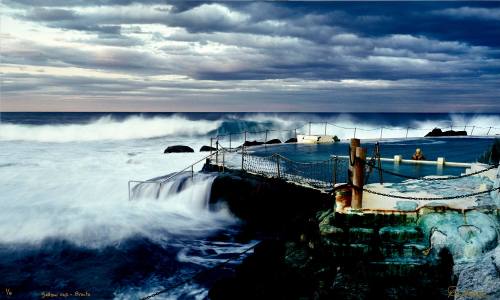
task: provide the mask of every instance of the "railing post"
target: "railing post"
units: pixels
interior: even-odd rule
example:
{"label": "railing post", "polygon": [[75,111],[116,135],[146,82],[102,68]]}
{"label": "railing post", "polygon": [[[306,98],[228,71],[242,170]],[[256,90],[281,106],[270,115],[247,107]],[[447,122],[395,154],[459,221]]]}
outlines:
{"label": "railing post", "polygon": [[229,133],[229,149],[233,148],[231,147],[232,143],[231,145],[232,141],[232,135],[233,134]]}
{"label": "railing post", "polygon": [[353,138],[356,138],[356,132],[357,128],[354,128],[354,134]]}
{"label": "railing post", "polygon": [[191,165],[191,175],[193,181],[194,179],[194,165]]}
{"label": "railing post", "polygon": [[383,135],[383,127],[381,127],[380,130],[380,136],[379,140],[381,140]]}
{"label": "railing post", "polygon": [[352,200],[351,207],[355,209],[362,209],[362,200],[364,180],[364,169],[366,156],[365,151],[362,147],[356,147],[355,152],[356,153],[355,164],[353,170],[353,179]]}
{"label": "railing post", "polygon": [[470,134],[472,137],[473,132],[475,128],[475,126],[472,126],[472,129]]}
{"label": "railing post", "polygon": [[210,155],[212,155],[213,142],[213,138],[211,136],[210,141]]}
{"label": "railing post", "polygon": [[337,175],[338,161],[338,157],[336,156],[332,159],[334,160],[333,171],[333,181],[332,188],[334,188],[337,182]]}
{"label": "railing post", "polygon": [[246,143],[247,139],[247,131],[244,131],[244,143]]}
{"label": "railing post", "polygon": [[311,122],[309,122],[309,135],[311,135]]}
{"label": "railing post", "polygon": [[277,169],[277,177],[279,178],[281,177],[280,170],[279,155],[276,155]]}
{"label": "railing post", "polygon": [[[294,131],[295,135],[295,139],[297,139],[297,130],[295,127]],[[491,128],[491,127],[490,126],[490,128]]]}
{"label": "railing post", "polygon": [[406,139],[408,138],[409,127],[407,127],[406,134],[405,140]]}
{"label": "railing post", "polygon": [[128,194],[129,202],[131,199],[131,195],[130,184],[130,180],[128,183]]}
{"label": "railing post", "polygon": [[266,128],[265,134],[265,138],[264,143],[266,149],[267,147],[267,143],[268,135],[268,131]]}
{"label": "railing post", "polygon": [[241,170],[244,170],[244,156],[245,146],[242,146],[241,153],[242,153],[241,166]]}
{"label": "railing post", "polygon": [[222,150],[222,172],[225,172],[225,152],[226,151]]}
{"label": "railing post", "polygon": [[327,134],[327,124],[329,123],[325,122],[325,126],[324,133],[325,137]]}
{"label": "railing post", "polygon": [[490,126],[488,130],[487,135],[488,136],[492,127]]}
{"label": "railing post", "polygon": [[216,144],[216,154],[215,152],[216,156],[216,165],[218,165],[218,161],[219,143],[217,139]]}

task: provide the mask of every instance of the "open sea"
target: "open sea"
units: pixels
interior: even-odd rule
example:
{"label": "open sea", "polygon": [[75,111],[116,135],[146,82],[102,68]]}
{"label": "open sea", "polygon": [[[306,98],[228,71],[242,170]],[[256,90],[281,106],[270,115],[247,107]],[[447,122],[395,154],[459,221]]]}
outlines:
{"label": "open sea", "polygon": [[[463,114],[357,113],[351,114],[273,113],[0,113],[0,285],[2,296],[7,289],[11,294],[9,299],[38,299],[55,295],[87,295],[94,299],[137,299],[178,284],[184,279],[218,264],[234,253],[238,253],[257,242],[239,237],[240,222],[223,206],[209,209],[208,202],[213,175],[197,174],[193,181],[154,198],[146,192],[136,201],[128,201],[128,180],[146,180],[178,171],[207,155],[198,151],[201,146],[210,144],[210,138],[221,134],[220,145],[229,146],[228,133],[232,132],[231,139],[232,147],[242,144],[246,130],[248,140],[279,139],[283,141],[298,133],[335,134],[342,142],[331,145],[304,145],[286,144],[256,148],[255,155],[267,155],[274,151],[294,159],[305,161],[326,159],[330,155],[347,155],[348,139],[355,134],[368,148],[369,154],[374,143],[380,139],[382,157],[391,157],[397,153],[408,159],[416,148],[421,148],[429,160],[443,155],[448,161],[473,162],[490,146],[495,136],[500,137],[500,114]],[[212,282],[225,274],[218,273],[183,284],[153,299],[206,299]],[[464,169],[427,167],[398,170],[418,176],[440,174],[460,174]],[[466,131],[473,136],[457,138],[421,138],[435,127]],[[168,154],[162,153],[168,145],[190,145],[196,152]]]}

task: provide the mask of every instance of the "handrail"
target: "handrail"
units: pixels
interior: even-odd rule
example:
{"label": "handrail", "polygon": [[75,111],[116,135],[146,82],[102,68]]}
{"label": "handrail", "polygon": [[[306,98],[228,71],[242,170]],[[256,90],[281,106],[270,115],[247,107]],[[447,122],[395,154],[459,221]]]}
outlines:
{"label": "handrail", "polygon": [[429,131],[437,128],[446,129],[461,128],[463,127],[465,131],[468,128],[472,128],[470,136],[472,136],[473,131],[476,129],[488,129],[488,134],[476,135],[477,136],[490,136],[490,129],[500,130],[500,127],[488,126],[488,127],[472,125],[460,124],[447,123],[448,125],[437,126],[433,128],[419,128],[407,126],[396,128],[385,127],[385,126],[369,128],[357,127],[346,127],[325,121],[323,122],[306,122],[301,126],[293,128],[287,129],[269,129],[257,131],[246,131],[230,132],[223,134],[217,134],[213,139],[218,139],[227,136],[237,135],[244,134],[256,134],[270,132],[288,132],[293,131],[304,128],[308,125],[320,124],[333,126],[339,128],[348,130],[352,130],[373,131],[382,129],[391,130],[410,130]]}
{"label": "handrail", "polygon": [[193,163],[189,165],[185,168],[181,170],[176,172],[168,177],[161,180],[146,180],[142,181],[138,180],[129,180],[128,182],[129,202],[131,199],[131,193],[130,184],[133,183],[159,183],[160,185],[181,174],[191,169],[191,173],[195,174],[194,173],[193,167],[206,159],[218,154],[219,153],[224,152],[225,148],[221,148],[221,149],[216,150],[210,154]]}

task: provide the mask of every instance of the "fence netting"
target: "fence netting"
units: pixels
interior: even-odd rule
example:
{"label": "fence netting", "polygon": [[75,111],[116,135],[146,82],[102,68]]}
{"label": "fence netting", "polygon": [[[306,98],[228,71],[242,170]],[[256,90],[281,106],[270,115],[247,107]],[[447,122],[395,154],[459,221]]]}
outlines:
{"label": "fence netting", "polygon": [[347,182],[347,177],[348,161],[336,157],[332,157],[324,161],[306,162],[295,161],[278,154],[274,154],[266,157],[252,155],[245,153],[243,159],[243,169],[248,172],[269,177],[274,177],[310,186],[321,189],[332,189],[336,183],[343,183]]}

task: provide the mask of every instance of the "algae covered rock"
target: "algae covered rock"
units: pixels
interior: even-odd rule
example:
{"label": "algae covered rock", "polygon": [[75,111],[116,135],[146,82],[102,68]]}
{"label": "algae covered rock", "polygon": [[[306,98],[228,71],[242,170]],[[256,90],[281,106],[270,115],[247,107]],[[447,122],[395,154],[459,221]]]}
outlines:
{"label": "algae covered rock", "polygon": [[480,261],[467,265],[460,273],[456,288],[451,291],[457,300],[482,299],[500,299],[500,247],[497,248],[486,254]]}

